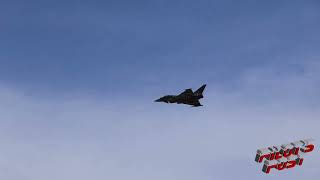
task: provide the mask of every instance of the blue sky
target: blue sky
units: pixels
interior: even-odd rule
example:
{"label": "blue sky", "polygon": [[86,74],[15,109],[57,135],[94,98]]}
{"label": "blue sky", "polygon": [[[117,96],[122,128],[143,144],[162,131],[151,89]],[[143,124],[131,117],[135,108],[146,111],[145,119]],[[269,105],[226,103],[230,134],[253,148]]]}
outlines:
{"label": "blue sky", "polygon": [[276,66],[281,66],[290,71],[294,62],[299,61],[292,58],[306,55],[311,56],[319,50],[319,43],[318,3],[314,1],[303,2],[295,1],[269,1],[264,3],[253,1],[237,2],[233,1],[137,1],[133,2],[125,1],[98,1],[94,2],[58,1],[50,2],[42,1],[18,2],[12,1],[1,6],[1,70],[1,80],[6,83],[23,88],[43,88],[56,92],[91,90],[102,94],[111,91],[119,92],[120,96],[124,94],[140,95],[138,91],[142,88],[152,90],[174,85],[181,87],[204,82],[227,86],[245,70],[258,66],[269,64]]}
{"label": "blue sky", "polygon": [[[266,146],[280,144],[305,138],[320,139],[318,116],[319,118],[320,22],[320,3],[316,1],[212,1],[207,0],[193,1],[164,0],[160,1],[42,1],[1,1],[0,12],[0,140],[4,147],[0,152],[4,155],[0,164],[0,179],[30,179],[34,180],[69,179],[111,179],[115,180],[136,179],[265,179],[270,178],[262,174],[261,169],[253,160],[256,149]],[[185,88],[197,88],[204,83],[208,84],[202,108],[159,104],[152,101],[162,95],[177,93]],[[289,171],[272,174],[270,179],[312,179],[319,176],[319,151],[307,158],[304,166]],[[261,127],[266,121],[279,126]],[[219,146],[229,147],[224,153]],[[232,174],[225,169],[234,169]],[[240,150],[233,149],[240,146]]]}

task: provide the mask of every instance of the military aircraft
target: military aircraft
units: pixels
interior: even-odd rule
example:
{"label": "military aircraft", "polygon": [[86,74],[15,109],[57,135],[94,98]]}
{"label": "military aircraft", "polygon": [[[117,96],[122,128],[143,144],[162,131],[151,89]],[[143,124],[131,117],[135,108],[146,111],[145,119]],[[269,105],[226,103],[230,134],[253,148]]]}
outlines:
{"label": "military aircraft", "polygon": [[178,95],[166,95],[154,101],[156,102],[160,102],[171,103],[184,104],[191,105],[194,107],[202,106],[199,101],[199,99],[203,98],[203,94],[202,94],[206,86],[206,83],[199,88],[199,89],[194,92],[193,93],[192,89],[186,89],[185,91]]}

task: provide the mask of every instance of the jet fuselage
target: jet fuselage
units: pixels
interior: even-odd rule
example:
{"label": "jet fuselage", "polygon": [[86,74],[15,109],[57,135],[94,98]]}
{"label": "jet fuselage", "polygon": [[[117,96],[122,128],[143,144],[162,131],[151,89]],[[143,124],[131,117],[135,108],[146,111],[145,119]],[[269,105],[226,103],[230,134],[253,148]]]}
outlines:
{"label": "jet fuselage", "polygon": [[182,93],[178,95],[167,95],[160,98],[154,101],[157,102],[174,103],[181,104],[185,104],[192,105],[196,107],[198,106],[202,106],[199,101],[199,99],[203,98],[203,96],[202,94],[206,85],[201,86],[198,90],[194,92],[190,89],[187,89]]}

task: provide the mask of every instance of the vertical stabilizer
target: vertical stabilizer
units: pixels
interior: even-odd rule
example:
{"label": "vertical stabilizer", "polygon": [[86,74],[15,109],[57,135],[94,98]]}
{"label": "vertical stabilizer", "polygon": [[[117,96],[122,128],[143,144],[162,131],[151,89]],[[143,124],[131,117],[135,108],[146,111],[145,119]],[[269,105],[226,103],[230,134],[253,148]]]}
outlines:
{"label": "vertical stabilizer", "polygon": [[203,85],[199,88],[199,89],[194,92],[195,95],[198,96],[203,97],[203,95],[202,94],[206,86],[206,84],[205,84]]}

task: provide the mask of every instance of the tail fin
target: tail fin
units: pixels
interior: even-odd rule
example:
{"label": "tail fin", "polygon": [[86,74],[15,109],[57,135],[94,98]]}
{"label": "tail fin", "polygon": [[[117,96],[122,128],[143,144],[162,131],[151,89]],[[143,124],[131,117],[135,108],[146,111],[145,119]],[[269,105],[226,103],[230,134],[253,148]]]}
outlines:
{"label": "tail fin", "polygon": [[203,97],[203,95],[202,94],[206,86],[206,84],[202,85],[199,89],[194,92],[194,93],[196,96],[200,96]]}

